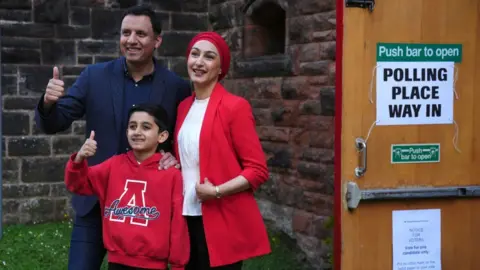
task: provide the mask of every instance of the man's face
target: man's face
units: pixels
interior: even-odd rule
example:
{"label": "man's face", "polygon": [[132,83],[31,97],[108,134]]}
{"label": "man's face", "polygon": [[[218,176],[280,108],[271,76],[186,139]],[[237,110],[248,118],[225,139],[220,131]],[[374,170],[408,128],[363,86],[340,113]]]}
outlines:
{"label": "man's face", "polygon": [[128,62],[136,64],[144,63],[151,60],[153,56],[154,50],[160,46],[162,40],[160,36],[154,33],[151,21],[149,17],[144,15],[137,16],[135,15],[126,15],[122,22],[121,29],[120,47],[122,54],[125,56]]}

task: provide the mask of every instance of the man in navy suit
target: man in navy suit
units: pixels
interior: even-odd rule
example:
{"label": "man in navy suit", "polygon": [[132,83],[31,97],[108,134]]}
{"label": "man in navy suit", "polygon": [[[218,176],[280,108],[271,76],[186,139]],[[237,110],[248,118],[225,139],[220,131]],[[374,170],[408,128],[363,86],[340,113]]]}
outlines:
{"label": "man in navy suit", "polygon": [[[146,7],[137,6],[127,10],[123,16],[120,39],[120,48],[123,56],[113,61],[90,65],[85,68],[71,88],[65,93],[64,82],[60,80],[58,68],[54,67],[53,75],[36,109],[35,119],[37,124],[46,134],[53,134],[68,129],[73,121],[86,117],[86,135],[95,130],[98,147],[97,154],[88,160],[89,165],[94,165],[102,162],[113,155],[126,152],[129,148],[126,136],[128,109],[136,103],[152,102],[162,105],[168,113],[171,125],[170,130],[173,135],[177,105],[185,98],[191,94],[189,83],[157,63],[152,54],[161,44],[161,23],[152,10]],[[105,255],[105,251],[102,240],[101,213],[97,198],[92,196],[72,196],[72,204],[75,214],[73,229],[71,238],[68,270],[99,270]],[[169,152],[159,165],[159,169],[179,164],[172,155]]]}

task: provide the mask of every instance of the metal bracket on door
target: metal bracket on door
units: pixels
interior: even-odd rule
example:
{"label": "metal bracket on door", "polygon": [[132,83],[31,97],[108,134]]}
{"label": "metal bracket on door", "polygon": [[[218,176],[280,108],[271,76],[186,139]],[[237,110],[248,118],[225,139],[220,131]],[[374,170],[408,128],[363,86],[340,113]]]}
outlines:
{"label": "metal bracket on door", "polygon": [[375,6],[375,0],[347,0],[345,1],[346,7],[353,7],[364,8],[368,8],[370,12],[372,12]]}
{"label": "metal bracket on door", "polygon": [[355,168],[355,175],[357,178],[361,177],[366,173],[367,169],[367,146],[366,141],[362,138],[358,137],[360,138],[356,138],[355,142],[355,146],[358,152],[361,153],[360,160],[360,166]]}
{"label": "metal bracket on door", "polygon": [[346,197],[347,207],[350,209],[356,209],[361,201],[384,200],[407,199],[418,199],[437,198],[458,197],[462,198],[471,197],[480,197],[480,186],[463,186],[441,187],[419,188],[409,188],[387,189],[379,189],[361,190],[355,182],[348,182],[347,186]]}

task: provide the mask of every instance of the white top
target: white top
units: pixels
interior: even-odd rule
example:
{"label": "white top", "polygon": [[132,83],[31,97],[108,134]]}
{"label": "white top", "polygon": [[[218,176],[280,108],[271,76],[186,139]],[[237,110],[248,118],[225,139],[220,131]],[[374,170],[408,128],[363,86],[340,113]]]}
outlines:
{"label": "white top", "polygon": [[178,136],[178,144],[184,190],[184,194],[183,215],[188,216],[202,216],[201,203],[196,195],[195,185],[200,179],[199,156],[199,147],[200,133],[209,98],[201,100],[195,99],[180,129]]}

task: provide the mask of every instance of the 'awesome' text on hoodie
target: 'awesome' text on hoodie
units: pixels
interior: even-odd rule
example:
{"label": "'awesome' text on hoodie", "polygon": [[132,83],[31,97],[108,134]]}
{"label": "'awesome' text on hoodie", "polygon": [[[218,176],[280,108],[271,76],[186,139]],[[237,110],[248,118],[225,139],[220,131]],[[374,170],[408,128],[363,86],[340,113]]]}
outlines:
{"label": "'awesome' text on hoodie", "polygon": [[155,269],[166,269],[169,262],[172,270],[183,270],[189,258],[190,247],[187,225],[182,215],[183,187],[181,172],[177,169],[157,170],[161,154],[157,153],[139,164],[131,150],[125,154],[117,155],[95,166],[88,167],[86,160],[81,163],[74,163],[76,153],[70,157],[65,170],[65,182],[68,190],[79,195],[96,195],[99,199],[103,215],[103,240],[108,253],[108,261],[135,267]]}

